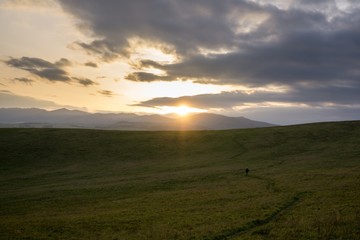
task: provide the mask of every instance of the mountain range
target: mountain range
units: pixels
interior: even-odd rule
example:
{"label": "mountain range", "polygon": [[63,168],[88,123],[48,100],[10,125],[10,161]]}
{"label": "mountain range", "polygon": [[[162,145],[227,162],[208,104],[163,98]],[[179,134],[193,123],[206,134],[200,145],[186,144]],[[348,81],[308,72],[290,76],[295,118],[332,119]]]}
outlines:
{"label": "mountain range", "polygon": [[0,108],[0,128],[14,127],[35,128],[84,128],[97,129],[120,130],[142,130],[146,131],[159,130],[221,130],[230,129],[251,128],[270,127],[275,125],[264,122],[255,121],[242,117],[230,117],[222,115],[207,113],[191,114],[185,117],[175,117],[171,115],[139,115],[132,113],[91,113],[75,110],[69,110],[64,108],[56,110],[50,111],[34,108],[23,109],[19,108]]}

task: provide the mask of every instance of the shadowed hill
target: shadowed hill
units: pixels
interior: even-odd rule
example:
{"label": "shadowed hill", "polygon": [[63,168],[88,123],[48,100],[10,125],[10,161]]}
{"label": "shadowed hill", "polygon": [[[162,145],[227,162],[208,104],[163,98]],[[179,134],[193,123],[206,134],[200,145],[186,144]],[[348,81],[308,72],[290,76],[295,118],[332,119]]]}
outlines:
{"label": "shadowed hill", "polygon": [[[134,132],[58,129],[0,129],[0,214],[0,239],[232,239],[359,239],[360,205],[360,174],[360,122],[338,122],[282,127],[222,131],[164,132]],[[249,176],[245,176],[245,167],[250,169]]]}

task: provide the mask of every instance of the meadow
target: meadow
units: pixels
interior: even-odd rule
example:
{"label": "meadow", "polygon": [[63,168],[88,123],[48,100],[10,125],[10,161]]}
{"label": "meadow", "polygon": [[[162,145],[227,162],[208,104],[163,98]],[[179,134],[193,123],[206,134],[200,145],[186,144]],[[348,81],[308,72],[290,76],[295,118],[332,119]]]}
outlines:
{"label": "meadow", "polygon": [[[348,122],[322,123],[280,127],[218,131],[138,132],[68,129],[0,129],[0,239],[204,239],[360,239],[360,121]],[[244,173],[246,168],[250,169],[248,176]]]}

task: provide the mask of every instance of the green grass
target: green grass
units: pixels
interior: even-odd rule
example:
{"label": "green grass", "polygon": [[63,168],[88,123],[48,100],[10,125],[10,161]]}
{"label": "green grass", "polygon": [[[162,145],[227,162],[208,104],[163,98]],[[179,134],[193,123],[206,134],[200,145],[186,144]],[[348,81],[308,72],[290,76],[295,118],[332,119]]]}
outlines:
{"label": "green grass", "polygon": [[[0,239],[360,239],[360,122],[338,122],[258,129],[219,131],[171,132],[137,132],[49,129],[0,129]],[[249,176],[245,176],[245,167],[250,169]]]}

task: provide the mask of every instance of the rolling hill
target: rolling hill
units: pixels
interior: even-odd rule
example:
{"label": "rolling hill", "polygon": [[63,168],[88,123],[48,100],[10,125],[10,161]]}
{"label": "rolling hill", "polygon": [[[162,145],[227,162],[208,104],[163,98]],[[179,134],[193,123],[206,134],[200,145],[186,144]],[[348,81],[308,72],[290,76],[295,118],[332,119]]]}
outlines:
{"label": "rolling hill", "polygon": [[123,130],[144,130],[148,131],[167,130],[211,130],[266,127],[274,126],[275,125],[263,122],[259,122],[244,118],[237,118],[205,113],[206,114],[195,114],[185,118],[180,118],[168,117],[160,115],[138,115],[130,113],[89,113],[80,111],[64,109],[60,109],[52,111],[48,111],[40,109],[28,109],[11,108],[7,109],[0,109],[0,127],[7,127],[48,128],[89,128],[100,129]]}
{"label": "rolling hill", "polygon": [[[279,127],[216,131],[168,131],[162,132],[114,131],[75,129],[0,129],[0,239],[281,239],[359,239],[360,233],[360,122],[338,122]],[[244,174],[246,167],[250,169],[249,175]]]}

